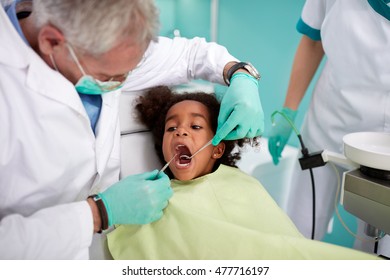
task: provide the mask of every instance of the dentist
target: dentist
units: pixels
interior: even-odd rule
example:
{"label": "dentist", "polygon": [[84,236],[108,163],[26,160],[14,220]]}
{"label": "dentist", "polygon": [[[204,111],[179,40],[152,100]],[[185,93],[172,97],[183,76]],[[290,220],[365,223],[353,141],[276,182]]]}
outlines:
{"label": "dentist", "polygon": [[146,224],[160,219],[172,193],[168,177],[163,173],[155,180],[156,171],[127,177],[119,181],[120,145],[120,131],[118,113],[121,88],[139,90],[161,84],[174,85],[201,78],[214,82],[231,84],[222,98],[223,107],[219,119],[219,129],[214,139],[215,144],[222,140],[260,135],[263,131],[263,113],[258,92],[258,75],[250,64],[240,63],[221,46],[196,38],[192,40],[157,38],[158,14],[153,0],[84,1],[60,0],[36,0],[32,1],[15,1],[0,11],[0,142],[2,147],[0,151],[0,259],[88,259],[93,234],[104,231],[113,224]]}

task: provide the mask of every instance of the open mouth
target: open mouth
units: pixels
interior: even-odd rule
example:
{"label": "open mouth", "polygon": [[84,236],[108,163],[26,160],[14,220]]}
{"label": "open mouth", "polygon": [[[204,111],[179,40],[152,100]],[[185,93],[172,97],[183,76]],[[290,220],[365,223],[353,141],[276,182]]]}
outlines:
{"label": "open mouth", "polygon": [[178,162],[180,165],[188,165],[191,161],[191,155],[192,155],[190,151],[187,146],[183,145],[178,145],[177,147],[176,145],[176,150],[177,154]]}

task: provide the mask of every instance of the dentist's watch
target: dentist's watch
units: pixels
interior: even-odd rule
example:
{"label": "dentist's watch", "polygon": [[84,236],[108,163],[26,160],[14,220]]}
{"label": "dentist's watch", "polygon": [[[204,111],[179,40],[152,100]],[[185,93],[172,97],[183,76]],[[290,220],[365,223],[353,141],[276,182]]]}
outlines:
{"label": "dentist's watch", "polygon": [[257,80],[261,79],[260,78],[260,75],[256,68],[250,63],[248,62],[239,62],[231,66],[231,67],[227,72],[226,76],[224,78],[225,83],[229,86],[230,85],[230,81],[233,75],[237,70],[242,69],[246,70],[247,72]]}

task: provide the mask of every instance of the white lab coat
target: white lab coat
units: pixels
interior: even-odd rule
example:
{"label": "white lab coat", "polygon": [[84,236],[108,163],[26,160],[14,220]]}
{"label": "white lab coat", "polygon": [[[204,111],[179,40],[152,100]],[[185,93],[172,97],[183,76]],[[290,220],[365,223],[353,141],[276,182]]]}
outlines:
{"label": "white lab coat", "polygon": [[[0,145],[0,259],[89,259],[88,248],[92,242],[93,222],[90,208],[85,200],[88,195],[101,191],[118,181],[120,164],[120,131],[118,114],[120,90],[103,95],[101,114],[96,129],[96,138],[93,132],[87,115],[74,86],[60,74],[49,67],[35,52],[22,41],[2,9],[0,9]],[[162,38],[159,44],[152,43],[147,52],[145,62],[129,76],[125,90],[139,90],[162,84],[180,84],[194,78],[203,78],[222,83],[222,69],[227,62],[235,59],[223,47],[213,44],[206,45],[203,39],[188,40],[180,38],[174,41]]]}
{"label": "white lab coat", "polygon": [[[343,153],[343,144],[342,139],[345,134],[360,131],[371,131],[390,132],[390,21],[374,11],[367,1],[307,0],[303,9],[301,17],[304,22],[311,27],[321,31],[321,39],[327,59],[322,72],[314,90],[309,110],[306,115],[302,131],[303,140],[311,153],[325,149],[339,153]],[[307,237],[311,236],[312,199],[311,182],[307,171],[301,171],[297,160],[288,207],[288,213],[302,233]],[[328,223],[333,213],[333,207],[337,181],[331,165],[314,169],[316,188],[316,239],[321,239],[326,231]]]}

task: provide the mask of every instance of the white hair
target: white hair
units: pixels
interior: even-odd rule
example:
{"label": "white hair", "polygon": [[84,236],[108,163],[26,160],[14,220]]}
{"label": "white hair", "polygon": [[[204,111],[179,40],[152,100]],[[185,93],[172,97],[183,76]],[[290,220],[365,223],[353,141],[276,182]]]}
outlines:
{"label": "white hair", "polygon": [[33,0],[33,14],[37,27],[41,27],[49,23],[59,29],[64,35],[67,41],[75,47],[84,51],[92,55],[98,55],[108,51],[117,45],[123,39],[131,37],[136,39],[136,43],[148,45],[151,40],[156,40],[159,26],[159,16],[158,11],[153,0]]}

